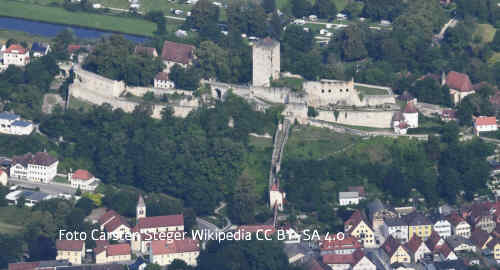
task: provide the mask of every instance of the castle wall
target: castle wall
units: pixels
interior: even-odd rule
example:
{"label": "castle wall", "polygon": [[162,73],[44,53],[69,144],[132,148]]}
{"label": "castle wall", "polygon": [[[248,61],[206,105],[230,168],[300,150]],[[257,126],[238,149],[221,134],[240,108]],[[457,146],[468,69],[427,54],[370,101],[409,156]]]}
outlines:
{"label": "castle wall", "polygon": [[377,128],[391,128],[391,122],[393,117],[394,111],[362,111],[342,110],[338,110],[338,118],[335,117],[335,112],[333,111],[318,110],[318,115],[314,119],[328,122],[337,123],[356,126],[361,126]]}
{"label": "castle wall", "polygon": [[150,87],[134,87],[126,86],[126,92],[140,97],[144,96],[147,92],[151,92],[156,96],[161,96],[164,94],[176,94],[188,96],[192,96],[193,95],[193,91],[180,90],[176,89],[162,89]]}
{"label": "castle wall", "polygon": [[125,91],[125,83],[122,81],[117,81],[109,79],[91,72],[87,71],[83,69],[80,66],[76,65],[73,68],[75,75],[75,83],[85,84],[88,90],[96,93],[107,96],[118,97]]}
{"label": "castle wall", "polygon": [[334,104],[346,106],[350,106],[353,105],[358,106],[362,106],[363,104],[359,97],[358,93],[354,87],[354,81],[321,80],[319,81],[307,81],[303,83],[303,87],[305,91],[308,95],[308,104],[315,107],[328,105],[329,104]]}
{"label": "castle wall", "polygon": [[362,103],[363,101],[364,106],[369,106],[373,107],[378,106],[385,104],[396,104],[396,100],[394,95],[365,95],[367,96],[363,96]]}

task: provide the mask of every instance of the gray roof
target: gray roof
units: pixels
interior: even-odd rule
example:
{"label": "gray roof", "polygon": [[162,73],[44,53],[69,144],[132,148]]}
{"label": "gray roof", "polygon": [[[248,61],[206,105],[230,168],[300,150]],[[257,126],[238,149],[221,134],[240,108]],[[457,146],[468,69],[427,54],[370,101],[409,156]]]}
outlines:
{"label": "gray roof", "polygon": [[339,192],[339,199],[346,199],[359,198],[359,193],[357,192]]}
{"label": "gray roof", "polygon": [[388,218],[384,219],[385,224],[390,227],[399,226],[406,226],[408,225],[403,218],[402,218],[396,217],[398,218]]}
{"label": "gray roof", "polygon": [[19,118],[19,115],[8,112],[1,112],[0,115],[0,119],[13,120],[17,120],[15,119]]}
{"label": "gray roof", "polygon": [[17,120],[13,122],[12,125],[17,126],[26,127],[31,125],[33,123],[26,121],[21,120]]}
{"label": "gray roof", "polygon": [[473,246],[473,244],[471,240],[458,235],[454,235],[447,237],[445,240],[452,249],[453,250],[457,247],[462,244],[466,244],[472,246]]}
{"label": "gray roof", "polygon": [[417,212],[413,212],[405,216],[406,222],[410,225],[414,226],[425,225],[429,225],[434,224],[429,220],[430,219],[421,213]]}
{"label": "gray roof", "polygon": [[368,213],[371,219],[375,213],[386,208],[384,206],[382,203],[379,199],[376,199],[371,202],[367,204],[368,212]]}

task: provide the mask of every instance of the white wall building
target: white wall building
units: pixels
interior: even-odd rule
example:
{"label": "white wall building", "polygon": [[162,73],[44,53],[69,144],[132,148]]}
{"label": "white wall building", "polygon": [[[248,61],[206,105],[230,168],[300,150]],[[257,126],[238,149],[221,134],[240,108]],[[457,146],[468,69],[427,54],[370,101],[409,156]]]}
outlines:
{"label": "white wall building", "polygon": [[283,205],[286,195],[284,192],[280,191],[279,187],[275,184],[273,184],[269,192],[270,206],[271,210],[272,209],[276,206],[277,207],[279,211],[283,211]]}
{"label": "white wall building", "polygon": [[280,73],[280,43],[270,38],[265,38],[255,43],[252,50],[253,63],[252,84],[255,86],[260,86],[269,87],[271,80],[279,79]]}
{"label": "white wall building", "polygon": [[161,72],[157,74],[154,79],[154,88],[168,89],[175,88],[175,86],[174,82],[169,79],[168,75],[169,74],[165,72]]}
{"label": "white wall building", "polygon": [[100,180],[92,175],[91,173],[86,170],[79,169],[73,173],[68,174],[68,179],[72,187],[76,189],[80,188],[83,191],[95,191],[100,182]]}
{"label": "white wall building", "polygon": [[441,238],[445,239],[450,236],[452,235],[452,226],[450,222],[446,219],[442,217],[438,217],[433,219],[434,224],[433,227],[434,231],[436,231]]}
{"label": "white wall building", "polygon": [[408,225],[403,218],[395,217],[397,218],[388,218],[384,219],[384,223],[382,226],[382,232],[384,232],[386,238],[389,234],[390,235],[394,238],[403,242],[407,242],[409,240],[408,237]]}
{"label": "white wall building", "polygon": [[28,121],[21,120],[20,116],[16,114],[8,112],[0,112],[0,132],[3,133],[13,135],[29,135],[33,131],[34,127],[33,123]]}
{"label": "white wall building", "polygon": [[14,178],[22,179],[31,181],[35,182],[48,183],[56,176],[57,172],[58,161],[57,158],[51,156],[45,152],[37,152],[36,154],[28,153],[24,155],[20,156],[14,156],[12,160],[10,171],[10,176]]}
{"label": "white wall building", "polygon": [[351,205],[355,205],[359,204],[360,198],[359,193],[357,192],[339,192],[339,204],[342,206]]}
{"label": "white wall building", "polygon": [[19,66],[24,66],[28,64],[29,64],[30,60],[29,51],[20,45],[18,44],[13,44],[3,51],[3,64],[6,66],[12,65]]}
{"label": "white wall building", "polygon": [[474,130],[477,136],[478,134],[479,136],[479,132],[485,132],[494,131],[498,130],[497,122],[495,116],[489,117],[484,116],[480,116],[474,119]]}
{"label": "white wall building", "polygon": [[403,115],[409,128],[418,128],[418,112],[413,102],[408,102],[403,112]]}
{"label": "white wall building", "polygon": [[155,263],[161,266],[165,266],[171,264],[174,259],[178,259],[183,261],[187,264],[191,266],[197,266],[197,258],[199,255],[200,248],[198,240],[194,240],[189,238],[186,238],[181,240],[156,240],[152,241],[149,256],[150,254],[150,262]]}

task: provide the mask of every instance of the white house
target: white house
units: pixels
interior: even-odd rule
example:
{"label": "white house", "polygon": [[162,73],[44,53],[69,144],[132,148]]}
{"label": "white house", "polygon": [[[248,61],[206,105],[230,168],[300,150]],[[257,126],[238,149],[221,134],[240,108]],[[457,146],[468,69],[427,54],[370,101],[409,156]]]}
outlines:
{"label": "white house", "polygon": [[107,264],[119,262],[126,262],[131,260],[131,249],[129,243],[122,243],[120,244],[106,245],[102,245],[95,248],[94,251],[96,262],[96,264]]}
{"label": "white house", "polygon": [[464,218],[455,213],[453,213],[445,218],[451,223],[452,227],[452,235],[455,235],[460,236],[466,238],[470,238],[471,234],[471,228],[470,224],[466,222]]}
{"label": "white house", "polygon": [[20,116],[16,114],[8,112],[0,112],[0,132],[3,133],[13,135],[30,135],[34,128],[32,122],[21,120]]}
{"label": "white house", "polygon": [[445,218],[441,216],[435,216],[430,218],[434,224],[433,225],[433,229],[441,238],[445,239],[450,236],[452,235],[452,226],[450,222]]}
{"label": "white house", "polygon": [[422,241],[420,237],[419,237],[415,234],[410,240],[407,244],[407,247],[411,254],[415,263],[419,262],[423,259],[425,254],[430,254],[431,250],[427,247],[426,243]]}
{"label": "white house", "polygon": [[389,234],[390,235],[396,239],[401,241],[403,242],[407,242],[408,240],[408,225],[404,219],[399,217],[394,217],[396,218],[386,218],[384,219],[384,223],[382,226],[382,232],[384,232],[386,238]]}
{"label": "white house", "polygon": [[114,211],[110,210],[105,213],[99,220],[98,222],[100,226],[100,230],[112,234],[114,238],[121,239],[125,239],[125,235],[130,234],[131,229],[126,219]]}
{"label": "white house", "polygon": [[492,116],[493,117],[480,116],[476,118],[475,118],[473,123],[474,125],[474,130],[476,135],[479,136],[479,132],[483,132],[494,131],[498,130],[497,122],[496,121],[496,117]]}
{"label": "white house", "polygon": [[199,242],[200,241],[188,238],[178,240],[155,240],[151,242],[151,246],[149,255],[151,263],[155,263],[161,266],[166,266],[172,263],[172,261],[176,259],[184,261],[188,265],[193,266],[197,266],[197,258],[200,252],[200,247]]}
{"label": "white house", "polygon": [[0,185],[7,186],[8,181],[8,177],[6,172],[2,170],[0,170]]}
{"label": "white house", "polygon": [[166,89],[175,88],[175,86],[174,82],[169,79],[168,73],[164,72],[160,72],[155,76],[154,81],[154,88],[159,88]]}
{"label": "white house", "polygon": [[3,64],[6,66],[12,65],[19,66],[24,66],[28,64],[29,64],[30,60],[29,51],[20,45],[18,44],[13,44],[3,51]]}
{"label": "white house", "polygon": [[359,204],[360,198],[359,193],[357,192],[339,192],[339,204],[342,206],[351,205],[355,205]]}
{"label": "white house", "polygon": [[418,112],[413,102],[408,102],[403,112],[403,115],[409,128],[418,128]]}
{"label": "white house", "polygon": [[51,156],[45,152],[37,152],[36,154],[28,153],[24,155],[20,156],[13,156],[10,171],[10,176],[14,178],[23,179],[35,182],[48,183],[56,176],[57,172],[58,161],[57,158]]}
{"label": "white house", "polygon": [[96,187],[99,185],[100,181],[98,178],[94,177],[91,173],[86,170],[79,169],[73,173],[69,173],[68,175],[68,179],[72,187],[76,189],[79,188],[83,191],[95,191]]}

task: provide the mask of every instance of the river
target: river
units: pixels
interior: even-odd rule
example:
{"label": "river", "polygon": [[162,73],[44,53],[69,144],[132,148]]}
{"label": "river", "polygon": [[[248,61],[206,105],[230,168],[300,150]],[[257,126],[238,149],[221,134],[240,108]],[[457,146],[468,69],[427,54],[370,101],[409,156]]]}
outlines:
{"label": "river", "polygon": [[[0,17],[0,29],[4,29],[11,30],[20,31],[35,35],[52,38],[65,29],[71,29],[78,38],[85,39],[96,39],[103,36],[113,34],[112,32],[90,29],[80,27],[56,24],[41,22],[27,20],[14,18]],[[140,43],[144,42],[149,39],[145,37],[136,36],[132,35],[124,34],[124,37],[134,42]]]}

